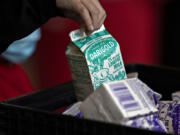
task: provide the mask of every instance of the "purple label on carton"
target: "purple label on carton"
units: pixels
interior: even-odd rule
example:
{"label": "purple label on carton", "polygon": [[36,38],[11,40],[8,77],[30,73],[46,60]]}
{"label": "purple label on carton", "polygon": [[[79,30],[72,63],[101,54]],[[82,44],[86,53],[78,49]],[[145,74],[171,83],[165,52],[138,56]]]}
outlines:
{"label": "purple label on carton", "polygon": [[167,132],[167,131],[163,123],[163,122],[158,119],[157,115],[149,115],[147,116],[141,117],[130,120],[123,123],[124,124],[128,126],[130,126],[134,127],[147,129],[155,131],[163,132]]}
{"label": "purple label on carton", "polygon": [[173,100],[175,101],[160,101],[159,106],[159,112],[158,116],[160,120],[161,119],[164,123],[167,129],[170,133],[179,134],[180,132],[180,103],[179,105],[177,100]]}
{"label": "purple label on carton", "polygon": [[167,130],[171,133],[173,133],[173,128],[172,123],[173,119],[172,114],[173,107],[172,105],[172,101],[160,101],[159,103],[158,110],[159,108],[158,117],[161,121],[162,120]]}
{"label": "purple label on carton", "polygon": [[173,109],[171,115],[173,121],[172,122],[173,129],[175,134],[179,134],[180,132],[180,104],[177,104],[177,101],[174,102],[176,102],[173,107]]}
{"label": "purple label on carton", "polygon": [[119,102],[118,103],[123,111],[122,110],[124,116],[129,118],[137,116],[140,116],[148,114],[157,112],[158,111],[151,99],[150,100],[148,93],[147,95],[148,87],[142,86],[144,87],[140,86],[143,84],[136,78],[131,78],[133,79],[127,79],[125,80],[112,83],[109,83],[109,86],[112,93],[117,100],[115,100]]}
{"label": "purple label on carton", "polygon": [[144,83],[140,80],[138,79],[136,79],[136,81],[138,88],[143,90],[148,96],[154,105],[157,105],[158,101],[158,97],[159,98],[162,96],[158,93],[157,93],[154,91]]}
{"label": "purple label on carton", "polygon": [[[140,95],[139,98],[144,105],[144,106],[149,107],[150,104],[155,107],[157,105],[158,101],[161,97],[161,95],[153,91],[153,90],[140,80],[136,78],[137,79],[131,79],[127,80],[128,85],[132,88],[133,88],[133,91],[139,95]],[[144,97],[145,100],[146,98],[146,102],[144,102],[142,97]]]}
{"label": "purple label on carton", "polygon": [[121,105],[123,108],[124,110],[125,108],[126,112],[138,110],[141,110],[141,108],[139,104],[134,98],[132,94],[124,82],[120,82],[116,84],[111,84],[110,87],[113,93],[118,100]]}

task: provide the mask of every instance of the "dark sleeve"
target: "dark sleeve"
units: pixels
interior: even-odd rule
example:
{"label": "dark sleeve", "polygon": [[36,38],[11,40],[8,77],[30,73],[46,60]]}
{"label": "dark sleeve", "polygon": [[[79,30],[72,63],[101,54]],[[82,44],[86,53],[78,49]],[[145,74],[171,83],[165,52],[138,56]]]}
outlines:
{"label": "dark sleeve", "polygon": [[26,36],[32,32],[43,24],[50,18],[56,16],[57,16],[56,0],[0,0],[0,53],[1,53],[7,48],[10,43],[16,40]]}

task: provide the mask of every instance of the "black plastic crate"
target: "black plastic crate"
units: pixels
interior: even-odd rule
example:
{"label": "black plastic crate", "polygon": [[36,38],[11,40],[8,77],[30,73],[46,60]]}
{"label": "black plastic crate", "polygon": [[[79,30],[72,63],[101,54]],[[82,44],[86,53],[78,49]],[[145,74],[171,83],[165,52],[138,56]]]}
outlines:
{"label": "black plastic crate", "polygon": [[66,82],[68,83],[61,84],[54,87],[49,88],[31,93],[31,94],[24,95],[19,97],[4,101],[4,103],[12,104],[15,105],[24,106],[32,108],[37,108],[42,110],[53,111],[61,107],[63,107],[71,104],[77,101],[75,97],[75,94],[73,88],[72,82]]}
{"label": "black plastic crate", "polygon": [[[70,82],[60,85],[30,94],[4,101],[5,102],[0,103],[0,135],[18,134],[19,135],[67,135],[80,135],[78,134],[87,135],[126,135],[130,134],[137,135],[158,135],[163,133],[151,131],[135,128],[118,125],[96,121],[89,120],[68,116],[66,116],[54,113],[53,110],[69,105],[77,101],[76,100],[72,84],[73,83]],[[135,64],[130,64],[126,66],[127,73],[138,72],[140,79],[146,83],[152,88],[163,95],[163,99],[171,99],[171,93],[177,90],[180,90],[180,70],[171,68],[159,67],[147,65]]]}

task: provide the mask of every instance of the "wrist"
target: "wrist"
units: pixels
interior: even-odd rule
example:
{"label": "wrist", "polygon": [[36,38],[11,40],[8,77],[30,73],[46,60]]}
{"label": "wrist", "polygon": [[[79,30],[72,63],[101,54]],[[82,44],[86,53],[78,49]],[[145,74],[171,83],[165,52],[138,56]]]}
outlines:
{"label": "wrist", "polygon": [[56,11],[57,15],[61,17],[65,17],[64,13],[64,9],[61,7],[63,6],[60,2],[60,0],[55,0],[56,6]]}

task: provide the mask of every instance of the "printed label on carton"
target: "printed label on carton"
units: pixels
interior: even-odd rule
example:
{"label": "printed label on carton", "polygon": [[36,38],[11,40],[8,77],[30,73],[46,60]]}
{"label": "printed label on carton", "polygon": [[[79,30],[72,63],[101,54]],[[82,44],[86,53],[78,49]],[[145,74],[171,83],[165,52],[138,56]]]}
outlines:
{"label": "printed label on carton", "polygon": [[173,125],[173,110],[172,101],[160,101],[159,104],[159,109],[158,116],[160,120],[162,120],[165,126],[169,133],[173,133],[174,132]]}
{"label": "printed label on carton", "polygon": [[112,82],[107,83],[110,87],[112,92],[117,99],[118,99],[119,105],[121,105],[123,111],[124,110],[127,112],[123,115],[130,115],[128,116],[138,115],[142,115],[150,113],[153,113],[158,111],[153,103],[150,99],[143,87],[141,87],[142,83],[138,83],[140,82],[138,78],[131,78],[133,79],[128,79],[121,81]]}
{"label": "printed label on carton", "polygon": [[167,130],[162,121],[158,119],[157,115],[155,113],[154,115],[150,115],[137,118],[135,118],[131,120],[123,121],[122,124],[128,126],[136,127],[138,128],[142,128],[155,131],[163,132],[167,132]]}
{"label": "printed label on carton", "polygon": [[[142,96],[143,94],[144,98],[147,98],[147,100],[151,99],[149,100],[152,100],[148,102],[151,103],[152,103],[156,106],[158,103],[158,102],[162,96],[162,95],[156,92],[149,87],[139,79],[138,78],[136,79],[130,79],[127,81],[129,85],[133,88],[135,88],[132,90],[136,90],[136,93],[138,93],[142,92]],[[148,99],[147,96],[149,97]],[[140,90],[142,91],[139,91]]]}
{"label": "printed label on carton", "polygon": [[164,123],[164,124],[169,132],[169,133],[180,134],[180,92],[178,91],[179,92],[172,93],[172,97],[173,101],[160,101],[159,104],[159,108],[158,106],[159,111],[158,115],[159,119],[163,121]]}
{"label": "printed label on carton", "polygon": [[[78,47],[81,52],[81,58],[85,59],[89,73],[89,76],[92,83],[91,84],[94,90],[98,87],[104,82],[119,80],[121,80],[127,78],[121,54],[119,45],[115,39],[105,30],[104,26],[103,25],[99,30],[95,32],[91,35],[90,36],[86,36],[84,31],[78,30],[73,31],[70,33],[70,37],[73,44],[74,45]],[[75,82],[80,84],[80,85],[84,83],[84,81],[79,80],[79,82]],[[74,76],[75,74],[72,69],[71,71]],[[79,70],[83,70],[80,65]],[[73,60],[69,57],[68,58],[72,60],[71,61],[73,64]],[[68,50],[67,53],[65,54],[68,54]],[[72,68],[74,67],[69,67]]]}
{"label": "printed label on carton", "polygon": [[173,125],[174,133],[176,134],[180,134],[180,91],[179,91],[172,93],[173,105],[172,113],[173,119]]}

